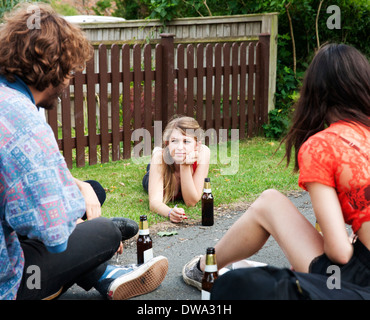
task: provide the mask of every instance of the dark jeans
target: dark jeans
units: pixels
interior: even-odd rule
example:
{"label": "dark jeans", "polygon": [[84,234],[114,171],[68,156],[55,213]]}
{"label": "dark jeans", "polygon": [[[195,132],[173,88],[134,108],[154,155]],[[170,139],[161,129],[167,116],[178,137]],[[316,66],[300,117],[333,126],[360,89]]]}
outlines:
{"label": "dark jeans", "polygon": [[150,162],[147,166],[146,170],[146,174],[144,176],[142,180],[142,185],[145,191],[148,192],[149,182],[149,178],[150,166]]}
{"label": "dark jeans", "polygon": [[[89,220],[77,225],[75,229],[69,237],[67,249],[63,252],[59,253],[50,253],[40,241],[29,239],[22,239],[21,244],[25,257],[25,265],[22,280],[17,295],[17,299],[21,300],[30,299],[44,299],[49,297],[60,291],[64,292],[75,283],[87,290],[91,289],[102,275],[106,269],[107,261],[112,258],[119,246],[121,239],[121,233],[111,220],[101,217],[95,219]],[[90,182],[97,193],[99,200],[104,203],[105,196],[104,190],[98,183]],[[40,281],[36,279],[37,273],[42,277]],[[36,283],[40,283],[40,288],[37,288]]]}

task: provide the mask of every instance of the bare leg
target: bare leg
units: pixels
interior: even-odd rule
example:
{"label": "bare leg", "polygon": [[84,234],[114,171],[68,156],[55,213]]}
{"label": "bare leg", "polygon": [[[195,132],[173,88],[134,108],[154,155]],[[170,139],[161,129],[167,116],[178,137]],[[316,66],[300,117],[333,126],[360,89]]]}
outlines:
{"label": "bare leg", "polygon": [[[323,240],[321,236],[310,223],[298,210],[288,198],[276,190],[266,190],[261,195],[241,217],[233,225],[216,245],[217,262],[219,269],[228,265],[233,262],[249,257],[259,251],[268,239],[271,234],[282,249],[288,260],[296,271],[307,272],[310,263],[314,258],[323,253]],[[204,270],[204,257],[201,258],[201,269]]]}

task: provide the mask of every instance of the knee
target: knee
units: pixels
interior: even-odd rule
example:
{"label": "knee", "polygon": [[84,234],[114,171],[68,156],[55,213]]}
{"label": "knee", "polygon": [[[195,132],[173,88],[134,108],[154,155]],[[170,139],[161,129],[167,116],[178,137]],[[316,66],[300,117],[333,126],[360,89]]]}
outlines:
{"label": "knee", "polygon": [[255,201],[254,206],[261,207],[261,208],[276,207],[282,200],[285,196],[281,193],[278,191],[274,189],[268,189],[264,191],[263,191],[257,200]]}
{"label": "knee", "polygon": [[267,189],[261,193],[260,198],[264,201],[275,201],[279,199],[283,196],[280,192],[275,189]]}
{"label": "knee", "polygon": [[112,221],[112,220],[107,218],[101,217],[97,218],[89,221],[95,221],[98,225],[99,234],[99,238],[104,240],[105,241],[111,244],[108,246],[116,247],[114,246],[119,246],[122,236],[120,231]]}
{"label": "knee", "polygon": [[271,212],[276,212],[278,207],[279,207],[279,204],[284,197],[285,196],[278,191],[274,189],[268,189],[264,191],[263,191],[256,201],[251,205],[250,209],[254,212],[259,215],[264,214]]}

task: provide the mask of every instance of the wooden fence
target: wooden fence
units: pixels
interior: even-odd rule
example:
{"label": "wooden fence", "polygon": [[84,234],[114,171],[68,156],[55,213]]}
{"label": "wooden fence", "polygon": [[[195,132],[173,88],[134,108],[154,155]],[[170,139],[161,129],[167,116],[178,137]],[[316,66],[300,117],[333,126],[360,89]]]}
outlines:
{"label": "wooden fence", "polygon": [[168,22],[165,28],[159,19],[129,20],[121,22],[107,22],[103,23],[95,22],[84,22],[80,21],[79,24],[92,44],[96,47],[103,43],[110,47],[113,44],[134,44],[139,43],[144,44],[150,41],[151,44],[160,42],[161,38],[160,34],[164,32],[174,34],[174,44],[200,44],[233,42],[254,41],[258,41],[258,34],[270,33],[269,70],[269,110],[275,109],[276,70],[277,56],[278,13],[248,14],[238,15],[176,18]]}
{"label": "wooden fence", "polygon": [[[153,138],[155,121],[161,121],[163,129],[174,114],[181,114],[195,117],[204,130],[213,128],[217,134],[222,129],[239,129],[239,139],[260,133],[262,124],[267,122],[269,79],[269,52],[270,34],[260,34],[258,42],[226,43],[189,45],[179,44],[175,49],[173,34],[162,34],[161,42],[155,45],[133,45],[125,44],[121,46],[114,44],[109,48],[104,44],[98,46],[98,73],[94,59],[89,61],[83,73],[78,73],[62,96],[61,107],[61,119],[58,119],[58,110],[48,110],[47,118],[67,163],[71,169],[74,157],[77,167],[85,166],[87,157],[89,165],[131,158],[133,145],[132,133],[139,128],[145,128]],[[149,155],[153,144],[153,139],[146,139],[145,153]]]}

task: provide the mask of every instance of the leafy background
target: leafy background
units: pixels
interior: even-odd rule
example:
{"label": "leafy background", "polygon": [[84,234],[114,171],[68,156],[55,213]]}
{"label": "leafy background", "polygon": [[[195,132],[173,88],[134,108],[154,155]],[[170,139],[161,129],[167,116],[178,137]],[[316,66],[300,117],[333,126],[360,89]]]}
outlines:
{"label": "leafy background", "polygon": [[[319,46],[326,42],[346,43],[352,45],[361,51],[368,57],[370,56],[369,38],[370,34],[369,0],[283,0],[279,1],[271,0],[123,0],[88,0],[72,1],[50,0],[43,2],[48,2],[60,13],[64,15],[86,14],[109,15],[126,18],[126,20],[137,19],[160,19],[165,30],[167,22],[176,18],[187,17],[215,16],[245,14],[269,12],[278,12],[278,26],[279,30],[278,41],[277,71],[275,105],[276,109],[269,112],[269,123],[264,125],[264,134],[267,138],[278,139],[283,136],[289,126],[294,104],[299,97],[299,90],[306,69]],[[327,20],[333,13],[325,13],[328,5],[336,5],[340,8],[341,18],[341,29],[329,29],[326,24]],[[2,0],[0,4],[0,21],[3,14],[17,4],[20,0]]]}

